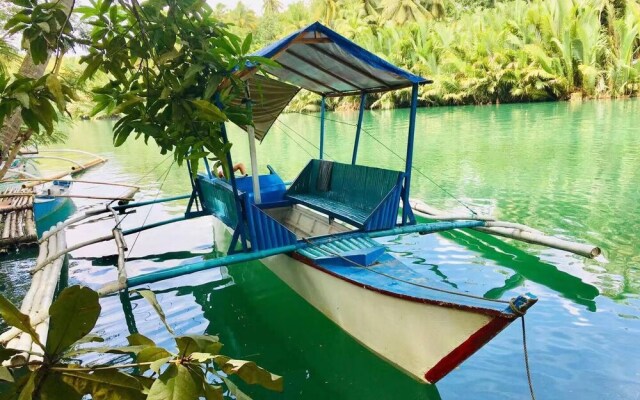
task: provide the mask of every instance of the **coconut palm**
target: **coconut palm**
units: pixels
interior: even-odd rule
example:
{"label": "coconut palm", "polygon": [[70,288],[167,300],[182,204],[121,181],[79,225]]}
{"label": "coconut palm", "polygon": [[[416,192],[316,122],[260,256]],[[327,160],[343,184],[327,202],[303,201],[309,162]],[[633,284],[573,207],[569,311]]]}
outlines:
{"label": "coconut palm", "polygon": [[280,0],[264,0],[263,7],[263,12],[265,16],[279,13],[282,7]]}
{"label": "coconut palm", "polygon": [[228,13],[227,20],[233,24],[238,28],[243,31],[248,32],[252,31],[256,29],[258,23],[258,19],[254,11],[250,9],[241,1],[239,1],[236,6]]}

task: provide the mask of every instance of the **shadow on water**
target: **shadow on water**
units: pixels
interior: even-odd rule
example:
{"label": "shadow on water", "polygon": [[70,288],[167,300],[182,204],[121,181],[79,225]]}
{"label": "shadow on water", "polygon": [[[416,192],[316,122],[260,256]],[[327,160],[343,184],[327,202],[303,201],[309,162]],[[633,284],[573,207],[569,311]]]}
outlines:
{"label": "shadow on water", "polygon": [[[206,333],[219,336],[224,344],[223,354],[237,358],[251,360],[285,378],[285,393],[274,393],[254,386],[240,385],[252,398],[269,399],[393,399],[413,399],[436,400],[442,399],[435,385],[426,385],[416,381],[374,355],[298,296],[258,261],[229,267],[223,274],[227,279],[198,286],[185,286],[175,289],[167,289],[163,292],[174,292],[176,297],[193,296],[202,309],[203,316],[208,322]],[[126,298],[121,298],[129,332],[137,331],[130,300]],[[370,382],[367,386],[357,383]]]}
{"label": "shadow on water", "polygon": [[559,293],[564,297],[586,307],[589,311],[596,312],[596,303],[595,299],[599,294],[599,289],[590,284],[583,282],[580,278],[559,270],[556,266],[543,262],[537,257],[515,247],[498,238],[479,232],[464,230],[466,231],[447,232],[441,233],[441,235],[477,253],[483,258],[494,261],[499,265],[513,270],[517,273],[506,279],[503,285],[487,291],[484,296],[488,298],[502,298],[507,291],[520,286],[527,280],[540,284]]}

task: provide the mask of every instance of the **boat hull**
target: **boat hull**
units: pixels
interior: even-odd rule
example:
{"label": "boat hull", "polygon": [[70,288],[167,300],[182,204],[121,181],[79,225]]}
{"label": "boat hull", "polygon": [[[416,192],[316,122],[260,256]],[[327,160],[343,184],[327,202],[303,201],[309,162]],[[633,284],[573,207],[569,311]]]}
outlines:
{"label": "boat hull", "polygon": [[439,304],[399,295],[352,282],[345,278],[334,274],[295,253],[291,255],[278,255],[261,260],[268,268],[303,298],[357,340],[374,352],[421,382],[435,383],[486,343],[509,324],[514,318],[474,310]]}

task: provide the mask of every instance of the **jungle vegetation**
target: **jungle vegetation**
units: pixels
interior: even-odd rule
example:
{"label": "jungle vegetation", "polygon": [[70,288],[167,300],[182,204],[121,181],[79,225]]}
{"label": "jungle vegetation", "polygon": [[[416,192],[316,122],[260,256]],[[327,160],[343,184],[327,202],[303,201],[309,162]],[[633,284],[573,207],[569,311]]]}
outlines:
{"label": "jungle vegetation", "polygon": [[[218,17],[234,25],[232,29],[240,36],[249,32],[255,32],[254,48],[259,47],[317,20],[389,61],[422,76],[432,79],[434,84],[421,87],[420,98],[423,105],[451,105],[566,100],[572,97],[602,98],[636,96],[640,89],[640,3],[636,0],[517,0],[513,1],[485,0],[409,0],[405,1],[377,0],[325,0],[299,1],[284,8],[278,0],[266,0],[262,16],[258,16],[241,2],[231,10],[219,5],[215,10]],[[408,105],[409,90],[389,93],[372,99],[371,107],[388,108]],[[290,107],[294,109],[314,109],[318,102],[317,97],[302,93]],[[348,108],[356,106],[357,98],[333,101],[333,108]]]}

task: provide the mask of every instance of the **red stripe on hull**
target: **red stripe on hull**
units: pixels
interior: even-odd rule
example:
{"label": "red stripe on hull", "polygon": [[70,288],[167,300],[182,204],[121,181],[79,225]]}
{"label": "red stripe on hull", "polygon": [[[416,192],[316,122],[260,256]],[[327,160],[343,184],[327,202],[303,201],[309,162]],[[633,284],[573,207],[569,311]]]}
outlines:
{"label": "red stripe on hull", "polygon": [[486,325],[474,333],[464,342],[450,353],[443,358],[432,368],[424,375],[425,380],[430,383],[434,384],[443,377],[473,354],[499,333],[513,320],[511,319],[497,317],[493,319]]}

